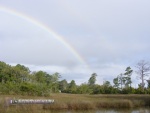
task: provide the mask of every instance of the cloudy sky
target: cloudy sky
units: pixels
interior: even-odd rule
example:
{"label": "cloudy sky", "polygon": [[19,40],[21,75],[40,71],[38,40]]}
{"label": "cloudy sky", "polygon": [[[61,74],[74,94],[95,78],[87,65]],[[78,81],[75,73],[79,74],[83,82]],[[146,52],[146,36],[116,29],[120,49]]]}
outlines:
{"label": "cloudy sky", "polygon": [[[106,80],[112,82],[113,78],[122,73],[123,73],[127,66],[131,66],[132,70],[136,70],[135,66],[138,61],[143,59],[150,62],[150,53],[149,55],[150,47],[150,0],[93,0],[95,1],[87,0],[34,0],[30,1],[24,0],[0,0],[0,60],[12,65],[21,64],[28,66],[33,71],[43,70],[51,74],[58,71],[62,77],[61,79],[71,80],[75,80],[77,84],[87,82],[93,72],[97,73],[97,83],[102,84]],[[136,75],[134,72],[132,76],[135,87],[140,81],[136,79]]]}

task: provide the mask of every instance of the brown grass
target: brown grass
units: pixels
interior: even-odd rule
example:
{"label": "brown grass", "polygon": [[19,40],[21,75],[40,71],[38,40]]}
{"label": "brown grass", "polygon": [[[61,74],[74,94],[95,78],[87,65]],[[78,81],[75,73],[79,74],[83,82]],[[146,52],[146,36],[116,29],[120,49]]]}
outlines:
{"label": "brown grass", "polygon": [[[52,113],[54,109],[55,110],[94,110],[102,108],[129,108],[146,106],[150,106],[150,95],[97,95],[79,94],[51,94],[51,96],[47,97],[29,96],[24,96],[10,95],[12,96],[2,95],[0,97],[0,113]],[[53,99],[55,100],[54,104],[46,105],[42,105],[38,104],[38,105],[33,104],[23,105],[7,105],[4,101],[11,98],[26,99]]]}

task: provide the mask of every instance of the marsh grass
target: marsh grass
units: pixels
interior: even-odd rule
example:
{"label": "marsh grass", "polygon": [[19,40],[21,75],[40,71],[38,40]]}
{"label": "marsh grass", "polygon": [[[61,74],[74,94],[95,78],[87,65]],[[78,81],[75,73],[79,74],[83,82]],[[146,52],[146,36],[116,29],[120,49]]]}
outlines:
{"label": "marsh grass", "polygon": [[[114,108],[112,109],[119,108],[128,108],[141,107],[145,107],[149,106],[150,108],[150,95],[98,95],[72,94],[52,94],[48,97],[29,96],[25,96],[11,95],[13,96],[1,95],[0,98],[0,113],[52,113],[56,110],[95,110],[103,108]],[[13,105],[8,105],[6,106],[5,100],[9,98],[26,99],[53,99],[56,101],[52,104],[48,104],[40,105],[42,104],[37,104]]]}

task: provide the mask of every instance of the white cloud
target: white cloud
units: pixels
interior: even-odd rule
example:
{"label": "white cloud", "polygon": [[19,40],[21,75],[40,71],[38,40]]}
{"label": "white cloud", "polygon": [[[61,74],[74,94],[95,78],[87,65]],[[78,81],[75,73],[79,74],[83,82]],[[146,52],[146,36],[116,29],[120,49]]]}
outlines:
{"label": "white cloud", "polygon": [[79,84],[84,81],[86,82],[92,73],[92,72],[96,72],[99,76],[98,77],[97,83],[101,83],[105,80],[112,80],[116,76],[124,71],[127,66],[134,66],[135,62],[137,62],[142,59],[149,60],[150,62],[149,48],[150,36],[149,29],[150,31],[149,12],[150,8],[149,5],[150,1],[146,0],[146,1],[135,0],[131,1],[129,0],[123,1],[117,0],[111,1],[98,1],[100,0],[92,1],[88,0],[78,1],[70,1],[66,0],[62,2],[60,1],[35,1],[31,1],[30,4],[26,1],[21,1],[19,2],[15,0],[7,2],[2,0],[0,3],[3,6],[14,9],[19,12],[30,16],[45,24],[56,32],[64,37],[77,51],[89,65],[90,69],[86,67],[65,47],[53,37],[48,33],[40,28],[20,18],[1,12],[0,13],[0,60],[4,61],[7,63],[15,63],[28,64],[34,71],[39,69],[51,72],[56,72],[62,73],[63,77],[69,80],[76,79]]}

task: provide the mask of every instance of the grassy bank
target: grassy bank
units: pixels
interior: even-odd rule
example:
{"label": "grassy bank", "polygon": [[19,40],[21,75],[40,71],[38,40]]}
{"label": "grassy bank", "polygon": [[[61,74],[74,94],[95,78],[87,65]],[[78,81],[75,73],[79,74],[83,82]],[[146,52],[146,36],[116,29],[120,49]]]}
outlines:
{"label": "grassy bank", "polygon": [[56,100],[54,104],[52,105],[46,105],[42,108],[47,109],[63,109],[80,110],[98,109],[101,108],[126,108],[141,107],[145,107],[150,106],[150,95],[87,95],[83,94],[85,95],[67,94],[63,94],[55,95],[55,94],[51,96]]}
{"label": "grassy bank", "polygon": [[[94,110],[102,108],[128,108],[141,107],[145,107],[150,106],[150,95],[97,95],[73,94],[52,94],[48,97],[29,96],[7,95],[1,95],[0,98],[0,113],[51,113],[53,112],[49,110],[89,110]],[[54,104],[46,105],[39,105],[41,104],[35,105],[12,105],[8,106],[4,101],[11,98],[24,99],[54,99],[55,101],[55,103]]]}

